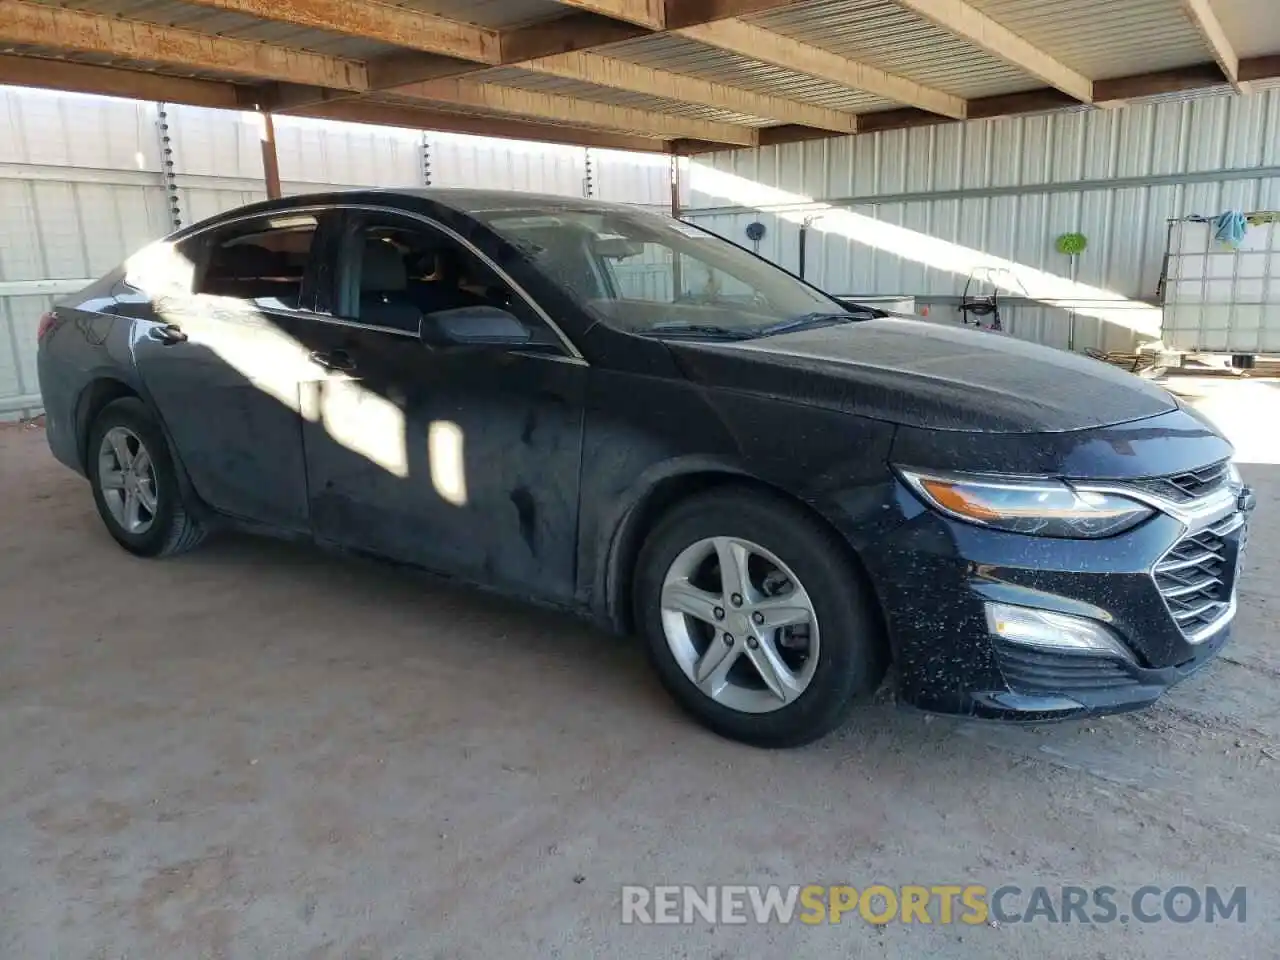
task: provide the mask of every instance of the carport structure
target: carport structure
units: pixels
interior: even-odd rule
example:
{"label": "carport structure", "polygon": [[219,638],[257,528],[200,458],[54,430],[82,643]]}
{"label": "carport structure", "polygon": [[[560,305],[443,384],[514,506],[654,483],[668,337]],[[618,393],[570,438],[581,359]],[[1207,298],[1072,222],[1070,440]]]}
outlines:
{"label": "carport structure", "polygon": [[1280,81],[1280,23],[1271,0],[477,0],[186,0],[0,0],[0,83],[200,105],[632,150],[687,154],[1050,110],[1100,108],[1161,94],[1274,84]]}

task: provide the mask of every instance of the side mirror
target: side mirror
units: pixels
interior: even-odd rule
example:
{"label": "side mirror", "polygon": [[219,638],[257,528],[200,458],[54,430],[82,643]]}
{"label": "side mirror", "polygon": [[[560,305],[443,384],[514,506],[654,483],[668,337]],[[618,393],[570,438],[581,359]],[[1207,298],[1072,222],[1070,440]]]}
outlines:
{"label": "side mirror", "polygon": [[419,327],[419,337],[424,344],[434,347],[469,346],[520,346],[529,343],[532,338],[531,331],[517,318],[506,310],[489,306],[470,306],[439,311],[423,315]]}

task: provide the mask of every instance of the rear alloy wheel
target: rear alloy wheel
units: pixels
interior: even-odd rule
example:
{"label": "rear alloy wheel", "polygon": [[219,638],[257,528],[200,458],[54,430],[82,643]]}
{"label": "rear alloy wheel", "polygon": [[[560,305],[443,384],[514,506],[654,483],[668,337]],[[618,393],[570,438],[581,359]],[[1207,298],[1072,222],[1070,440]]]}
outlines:
{"label": "rear alloy wheel", "polygon": [[160,556],[182,552],[195,546],[204,538],[204,530],[183,500],[177,473],[163,433],[149,409],[137,398],[124,398],[108,404],[93,422],[87,448],[87,466],[97,508],[109,532],[126,550],[141,556]]}
{"label": "rear alloy wheel", "polygon": [[113,519],[125,532],[135,535],[145,534],[155,522],[158,506],[157,485],[154,462],[145,445],[135,433],[125,426],[114,426],[104,434],[98,450],[98,482],[105,503]]}
{"label": "rear alloy wheel", "polygon": [[794,503],[750,491],[733,489],[710,492],[680,504],[660,522],[645,543],[637,567],[635,615],[663,684],[688,711],[719,734],[761,746],[794,746],[816,739],[838,726],[858,700],[874,693],[885,671],[884,639],[865,581],[834,534]]}

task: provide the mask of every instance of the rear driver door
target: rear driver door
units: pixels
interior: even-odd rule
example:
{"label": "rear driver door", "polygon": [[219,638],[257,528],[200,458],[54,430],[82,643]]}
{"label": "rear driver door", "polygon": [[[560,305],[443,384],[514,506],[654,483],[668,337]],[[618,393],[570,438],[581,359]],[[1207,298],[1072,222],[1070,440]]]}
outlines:
{"label": "rear driver door", "polygon": [[200,497],[216,510],[241,519],[305,533],[309,520],[299,414],[299,387],[310,367],[306,349],[293,335],[292,324],[312,313],[320,259],[312,255],[324,237],[325,215],[285,211],[210,229],[176,244],[158,243],[130,265],[120,311],[137,317],[133,346],[136,365]]}

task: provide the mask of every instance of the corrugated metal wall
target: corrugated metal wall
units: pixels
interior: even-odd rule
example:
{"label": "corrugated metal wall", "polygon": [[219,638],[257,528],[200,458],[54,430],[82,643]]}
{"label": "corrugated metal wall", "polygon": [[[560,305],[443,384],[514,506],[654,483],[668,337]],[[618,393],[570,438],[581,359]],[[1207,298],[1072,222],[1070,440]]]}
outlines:
{"label": "corrugated metal wall", "polygon": [[[1173,100],[1126,107],[963,123],[712,155],[692,161],[682,176],[684,217],[747,246],[746,224],[758,219],[768,228],[758,252],[791,269],[798,269],[799,228],[810,217],[806,277],[835,294],[915,294],[920,304],[952,314],[968,278],[993,279],[1012,298],[1004,326],[1016,335],[1065,348],[1074,311],[1075,345],[1120,349],[1157,335],[1160,318],[1156,295],[1170,217],[1280,208],[1280,89],[1252,96]],[[1089,248],[1074,262],[1054,249],[1058,235],[1083,232]]]}
{"label": "corrugated metal wall", "polygon": [[[154,238],[227,209],[264,198],[259,119],[252,114],[0,87],[0,420],[39,411],[34,335],[39,317],[59,295],[78,290]],[[368,186],[475,186],[596,197],[669,209],[671,172],[665,157],[284,117],[274,121],[283,192],[290,194]]]}

